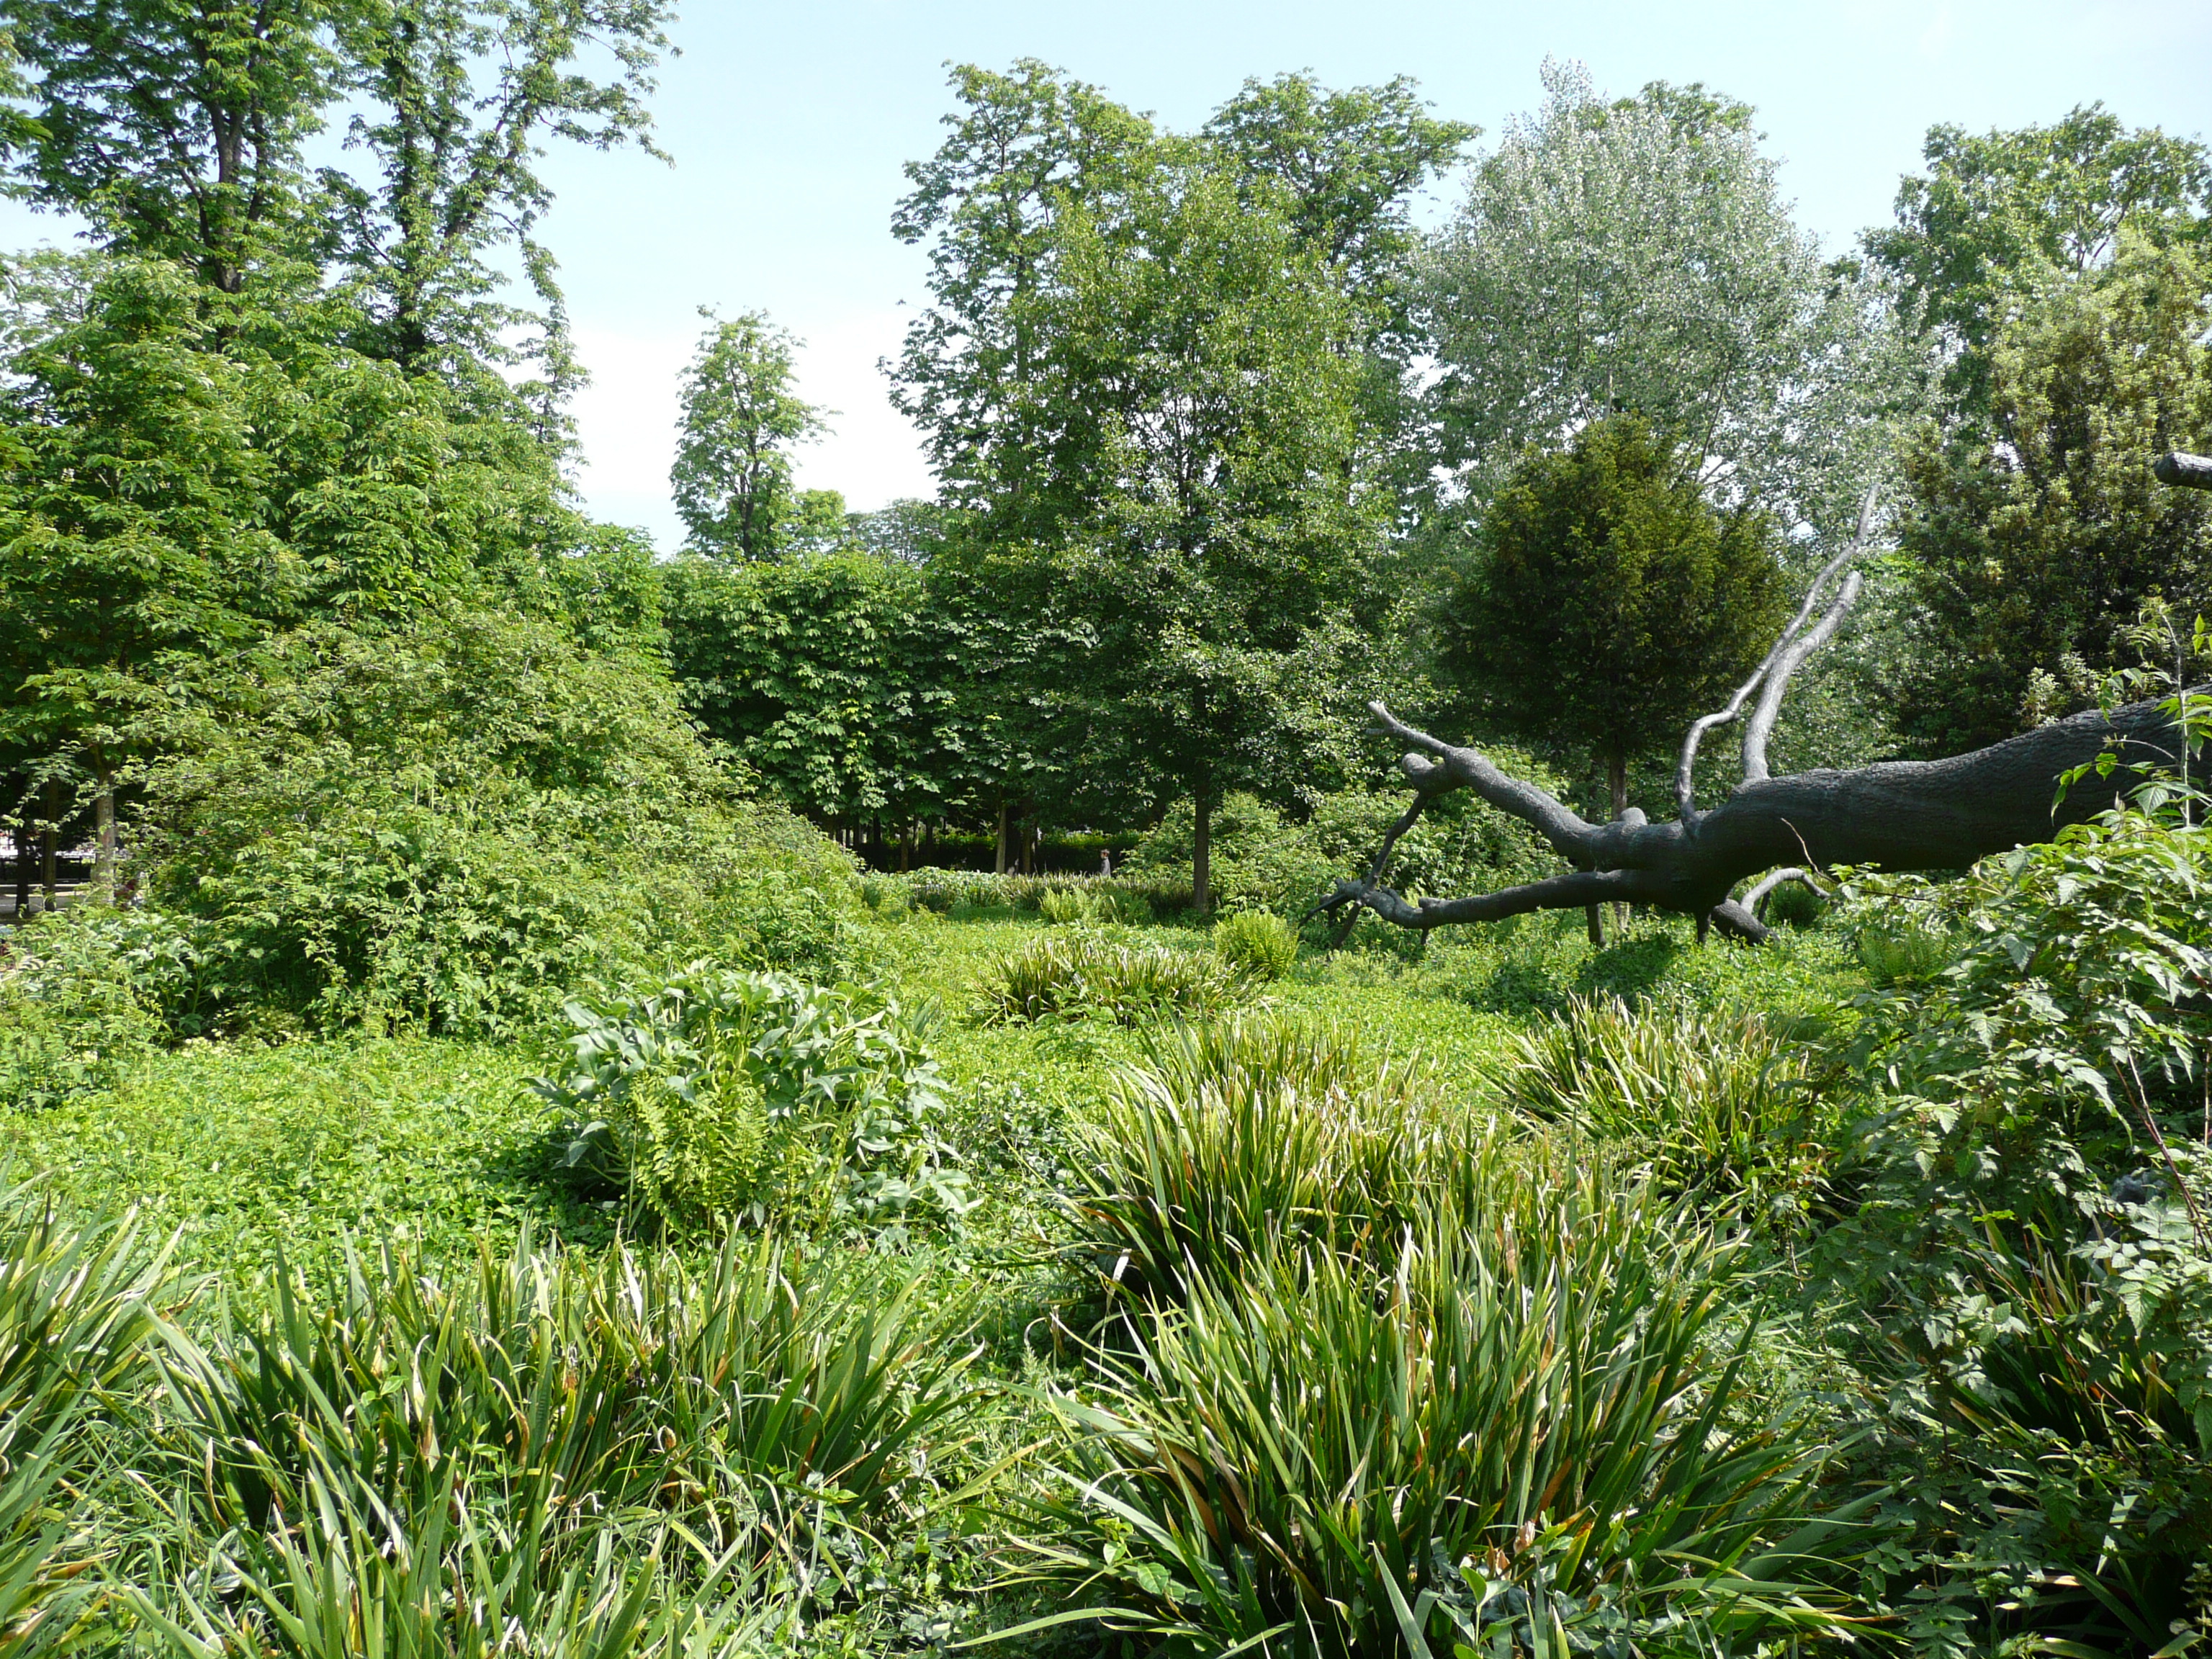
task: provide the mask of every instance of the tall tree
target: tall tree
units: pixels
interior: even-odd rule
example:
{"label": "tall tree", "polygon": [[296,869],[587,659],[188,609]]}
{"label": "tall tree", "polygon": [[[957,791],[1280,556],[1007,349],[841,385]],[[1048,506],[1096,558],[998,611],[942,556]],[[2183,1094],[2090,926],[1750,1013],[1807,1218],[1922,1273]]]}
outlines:
{"label": "tall tree", "polygon": [[1024,59],[1006,76],[963,64],[950,78],[963,109],[945,118],[951,133],[931,159],[905,167],[912,188],[894,211],[893,233],[906,243],[930,242],[932,304],[910,324],[892,383],[895,404],[921,428],[947,503],[986,515],[995,530],[1015,540],[1037,529],[1045,465],[1029,392],[1043,349],[1030,301],[1052,277],[1056,217],[1068,204],[1102,201],[1121,191],[1158,141],[1150,124],[1091,88],[1035,60]]}
{"label": "tall tree", "polygon": [[1946,374],[1947,391],[1955,410],[1973,416],[1987,416],[1993,393],[1992,347],[2005,318],[2052,272],[2080,278],[2111,261],[2125,231],[2158,246],[2203,240],[2212,205],[2212,158],[2200,142],[2170,137],[2156,127],[2131,129],[2098,103],[2076,107],[2055,125],[1973,135],[1948,124],[1930,129],[1923,146],[1926,175],[1903,179],[1896,201],[1897,224],[1869,233],[1866,251],[1917,296],[1922,322],[1946,334],[1956,354]]}
{"label": "tall tree", "polygon": [[[368,319],[356,343],[417,371],[472,357],[497,362],[517,356],[501,337],[519,325],[541,329],[532,345],[558,381],[572,375],[554,261],[535,231],[553,198],[537,167],[548,137],[604,149],[633,143],[655,155],[647,100],[673,0],[349,0],[338,34],[342,91],[368,106],[349,124],[347,145],[370,158],[375,176],[366,180],[348,169],[325,169],[321,181],[331,206],[331,258],[352,276]],[[544,312],[537,317],[495,298],[502,282],[494,258],[504,247],[514,250]]]}
{"label": "tall tree", "polygon": [[1896,409],[1912,401],[1917,368],[1876,282],[1823,267],[1813,239],[1795,224],[1744,106],[1697,88],[1648,87],[1635,99],[1607,102],[1579,67],[1547,62],[1542,109],[1510,125],[1498,148],[1477,166],[1462,210],[1433,246],[1421,299],[1441,373],[1433,391],[1443,426],[1441,459],[1480,489],[1507,471],[1530,442],[1549,443],[1617,410],[1637,413],[1692,447],[1714,479],[1816,532],[1850,522],[1869,474],[1883,465]]}
{"label": "tall tree", "polygon": [[2212,503],[2197,491],[2160,489],[2150,468],[2163,451],[2212,449],[2212,353],[2203,343],[2212,319],[2212,270],[2185,246],[2161,247],[2129,230],[2111,265],[2076,279],[2051,269],[1990,342],[1985,415],[1944,431],[1930,424],[1906,453],[1911,507],[1899,531],[1914,601],[1914,645],[1896,692],[1905,731],[1936,753],[2005,737],[2050,711],[2040,705],[2070,678],[2086,701],[2085,677],[2127,659],[2120,634],[2148,594],[2160,592],[2181,612],[2212,611]]}
{"label": "tall tree", "polygon": [[[774,558],[823,527],[799,522],[801,502],[793,489],[793,449],[828,430],[821,412],[794,391],[796,339],[758,311],[723,322],[713,319],[683,379],[678,453],[670,474],[675,504],[696,552],[750,561]],[[836,510],[836,528],[842,530],[842,501]]]}
{"label": "tall tree", "polygon": [[1442,609],[1443,659],[1447,671],[1473,686],[1504,729],[1596,757],[1605,769],[1613,819],[1627,811],[1627,765],[1651,754],[1703,709],[1717,704],[1761,654],[1782,619],[1783,582],[1772,522],[1751,507],[1717,514],[1697,486],[1697,454],[1680,453],[1638,416],[1618,416],[1584,428],[1565,452],[1531,452],[1487,506],[1474,556]]}
{"label": "tall tree", "polygon": [[1267,210],[1204,155],[1161,162],[1105,210],[1071,205],[1055,218],[1054,281],[1029,306],[1046,351],[1030,394],[1057,534],[1058,603],[1094,643],[1063,678],[1061,695],[1085,738],[1079,780],[1140,782],[1194,803],[1198,902],[1209,901],[1210,814],[1227,792],[1255,786],[1281,795],[1326,767],[1345,686],[1366,650],[1388,495],[1364,487],[1352,307],[1316,253],[1303,248],[1282,202]]}
{"label": "tall tree", "polygon": [[0,16],[28,77],[17,100],[13,191],[40,207],[82,215],[93,236],[108,250],[180,260],[220,293],[239,294],[251,270],[267,258],[306,257],[313,242],[301,185],[301,142],[321,126],[337,66],[331,40],[334,0],[217,0],[185,7],[155,0],[4,0]]}
{"label": "tall tree", "polygon": [[0,513],[0,583],[10,598],[0,612],[0,744],[40,757],[42,775],[68,777],[94,809],[101,889],[113,890],[117,796],[138,766],[173,735],[179,708],[174,681],[258,633],[257,619],[281,608],[301,576],[296,560],[262,526],[270,502],[268,460],[256,451],[240,369],[207,346],[198,290],[173,264],[131,262],[108,271],[88,292],[56,283],[13,317],[18,334],[3,404],[9,475]]}

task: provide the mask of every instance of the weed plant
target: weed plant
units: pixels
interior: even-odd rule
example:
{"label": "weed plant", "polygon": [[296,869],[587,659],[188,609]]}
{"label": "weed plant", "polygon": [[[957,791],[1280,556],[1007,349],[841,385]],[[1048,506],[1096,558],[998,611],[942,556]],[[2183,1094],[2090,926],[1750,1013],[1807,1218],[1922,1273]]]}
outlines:
{"label": "weed plant", "polygon": [[812,987],[782,974],[741,972],[701,961],[655,991],[567,1004],[576,1062],[561,1077],[534,1079],[532,1087],[556,1110],[562,1167],[619,1186],[665,1223],[679,1227],[737,1217],[757,1226],[774,1218],[797,1230],[890,1224],[910,1213],[956,1223],[971,1206],[967,1180],[934,1127],[943,1107],[939,1073],[896,1002],[864,986]]}
{"label": "weed plant", "polygon": [[1297,959],[1299,940],[1297,932],[1279,916],[1267,911],[1243,911],[1222,918],[1212,932],[1213,951],[1236,972],[1255,981],[1270,982],[1284,978]]}
{"label": "weed plant", "polygon": [[1198,1279],[1231,1285],[1249,1262],[1275,1246],[1363,1255],[1393,1253],[1423,1201],[1438,1198],[1464,1152],[1464,1134],[1449,1124],[1436,1073],[1420,1064],[1378,1053],[1351,1028],[1329,1023],[1251,1017],[1158,1034],[1147,1063],[1122,1071],[1102,1109],[1079,1128],[1072,1202],[1085,1243],[1110,1282],[1152,1299],[1181,1300]]}

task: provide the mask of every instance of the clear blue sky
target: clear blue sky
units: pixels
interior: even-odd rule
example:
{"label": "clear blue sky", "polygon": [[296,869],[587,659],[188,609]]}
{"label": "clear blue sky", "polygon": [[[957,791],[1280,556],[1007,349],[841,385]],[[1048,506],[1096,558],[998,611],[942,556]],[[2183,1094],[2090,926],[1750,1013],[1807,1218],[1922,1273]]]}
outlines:
{"label": "clear blue sky", "polygon": [[[673,170],[635,154],[556,153],[547,167],[560,199],[547,225],[593,386],[580,403],[586,496],[599,515],[647,528],[665,548],[681,538],[665,496],[676,377],[700,328],[696,307],[763,308],[807,340],[802,389],[840,412],[834,435],[805,458],[804,482],[841,489],[860,507],[931,488],[913,437],[885,401],[876,360],[896,349],[907,310],[925,298],[922,258],[887,233],[903,161],[931,152],[950,103],[944,64],[1042,57],[1178,128],[1196,125],[1247,77],[1308,69],[1332,86],[1413,75],[1437,111],[1497,132],[1504,118],[1534,105],[1545,55],[1582,59],[1607,91],[1628,92],[1652,79],[1701,80],[1753,104],[1802,219],[1832,251],[1889,213],[1899,175],[1916,167],[1924,130],[1940,121],[1978,130],[2052,120],[2075,105],[2100,99],[2127,121],[2202,137],[2212,130],[2212,7],[2199,0],[2064,4],[2037,0],[1880,0],[1880,3],[1395,3],[1321,6],[1301,0],[1129,0],[1113,5],[690,0],[674,32],[683,54],[665,66],[655,107]],[[0,221],[14,241],[58,231],[9,212]]]}

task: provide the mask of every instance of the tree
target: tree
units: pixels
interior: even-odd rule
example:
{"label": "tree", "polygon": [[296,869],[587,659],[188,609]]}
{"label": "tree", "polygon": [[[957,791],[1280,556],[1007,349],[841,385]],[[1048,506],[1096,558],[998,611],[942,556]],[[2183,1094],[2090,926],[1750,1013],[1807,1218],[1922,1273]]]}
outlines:
{"label": "tree", "polygon": [[820,412],[793,391],[795,339],[757,311],[710,326],[684,377],[678,454],[670,474],[676,504],[695,551],[748,561],[771,559],[793,544],[797,503],[792,488],[792,448],[828,429]]}
{"label": "tree", "polygon": [[1485,696],[1495,719],[1508,731],[1594,754],[1604,763],[1614,819],[1628,809],[1626,768],[1723,692],[1755,661],[1783,617],[1783,581],[1772,523],[1753,508],[1715,513],[1695,480],[1696,457],[1677,452],[1638,416],[1623,415],[1585,428],[1564,453],[1531,453],[1490,502],[1480,524],[1479,551],[1443,605],[1441,658],[1447,671]]}
{"label": "tree", "polygon": [[[2100,770],[2109,757],[2130,769],[2175,769],[2185,747],[2171,700],[2082,714],[1953,758],[1771,776],[1766,751],[1791,676],[1837,631],[1862,586],[1852,564],[1863,550],[1874,507],[1869,495],[1852,542],[1821,570],[1768,654],[1722,707],[1691,722],[1676,763],[1676,819],[1655,824],[1633,809],[1611,824],[1590,824],[1543,789],[1505,774],[1475,748],[1451,744],[1398,720],[1380,702],[1370,705],[1381,732],[1407,746],[1400,768],[1416,793],[1361,876],[1342,878],[1319,909],[1364,908],[1398,926],[1420,930],[1613,901],[1651,903],[1753,941],[1765,936],[1755,905],[1774,882],[1806,874],[1794,864],[1875,866],[1894,871],[1957,869],[2022,844],[2041,842],[2115,804]],[[1410,902],[1384,884],[1395,845],[1432,804],[1461,787],[1535,828],[1575,871],[1489,894]],[[1717,807],[1698,808],[1694,767],[1705,733],[1741,719],[1741,781]],[[2160,465],[2161,477],[2212,489],[2212,459],[2169,455]],[[1771,871],[1741,902],[1730,896],[1739,882]]]}
{"label": "tree", "polygon": [[1994,390],[1992,347],[2006,321],[2053,271],[2080,279],[2111,261],[2125,231],[2161,248],[2203,240],[2212,204],[2212,161],[2201,142],[2170,137],[2157,128],[2129,129],[2100,103],[2077,107],[2055,125],[1972,136],[1953,125],[1931,127],[1923,149],[1928,174],[1903,179],[1896,201],[1897,225],[1868,234],[1866,251],[1918,298],[1921,325],[1946,334],[1957,353],[1945,374],[1954,409],[1974,417],[1988,415]]}
{"label": "tree", "polygon": [[[350,343],[418,372],[477,359],[501,363],[521,355],[503,336],[518,324],[539,325],[535,348],[558,383],[573,376],[553,259],[534,234],[552,198],[536,167],[548,137],[602,149],[634,143],[655,155],[646,98],[673,9],[671,0],[349,0],[337,32],[341,92],[368,105],[349,125],[347,145],[373,159],[376,178],[365,181],[346,168],[325,168],[319,181],[329,204],[329,257],[350,276],[365,318]],[[511,246],[546,313],[538,318],[492,299],[502,283],[493,256]],[[605,79],[580,65],[608,64]]]}
{"label": "tree", "polygon": [[1056,216],[1072,205],[1107,200],[1144,167],[1158,138],[1148,121],[1042,62],[1024,58],[1006,76],[963,64],[950,78],[964,111],[945,118],[951,133],[930,160],[905,167],[912,188],[894,211],[893,232],[902,242],[930,241],[932,303],[909,325],[892,383],[895,405],[922,428],[946,504],[987,518],[992,532],[1010,542],[1033,533],[1044,467],[1029,393],[1042,347],[1030,301],[1052,277]]}
{"label": "tree", "polygon": [[326,0],[278,0],[181,6],[150,0],[9,0],[0,9],[18,59],[33,78],[21,92],[11,155],[21,163],[12,191],[41,208],[82,214],[94,237],[110,251],[180,260],[219,293],[240,293],[250,270],[270,257],[304,257],[313,240],[301,186],[301,143],[320,127],[338,67],[330,33],[335,8]]}
{"label": "tree", "polygon": [[1204,159],[1162,164],[1109,211],[1069,206],[1054,223],[1055,278],[1031,306],[1043,352],[1030,395],[1037,453],[1050,462],[1040,493],[1059,528],[1054,560],[1064,614],[1093,641],[1079,662],[1055,669],[1087,744],[1078,780],[1141,784],[1194,802],[1197,902],[1207,903],[1210,814],[1222,796],[1238,787],[1286,793],[1312,776],[1339,735],[1328,710],[1370,640],[1388,495],[1364,487],[1350,305],[1281,211],[1266,212]]}
{"label": "tree", "polygon": [[282,606],[301,582],[299,564],[265,528],[270,468],[253,444],[240,368],[209,349],[193,285],[172,265],[130,262],[109,270],[86,292],[58,283],[32,318],[17,313],[19,340],[4,399],[8,475],[0,514],[0,586],[10,597],[1,614],[0,743],[42,757],[41,774],[69,777],[92,802],[98,845],[97,885],[113,892],[118,789],[173,736],[180,715],[177,668],[234,648],[258,632],[256,618]]}
{"label": "tree", "polygon": [[1432,392],[1442,428],[1439,458],[1480,495],[1530,443],[1548,443],[1613,411],[1633,411],[1688,444],[1729,491],[1755,497],[1796,533],[1832,532],[1882,465],[1897,407],[1912,404],[1917,369],[1878,283],[1822,267],[1813,240],[1795,225],[1742,105],[1692,88],[1653,85],[1634,100],[1604,102],[1580,68],[1547,62],[1542,110],[1510,125],[1498,148],[1476,167],[1464,206],[1430,252],[1419,299],[1440,371]]}
{"label": "tree", "polygon": [[2212,356],[2204,344],[2212,280],[2201,259],[2179,245],[2161,248],[2129,230],[2112,265],[2078,278],[2050,271],[1991,341],[1984,419],[1946,431],[1929,426],[1906,451],[1911,509],[1901,529],[1916,615],[1911,650],[1895,690],[1904,729],[1932,750],[1995,740],[2039,718],[2031,684],[2085,679],[2112,663],[2145,596],[2159,592],[2185,614],[2212,608],[2212,507],[2200,495],[2160,489],[2151,477],[2152,459],[2166,448],[2212,446]]}

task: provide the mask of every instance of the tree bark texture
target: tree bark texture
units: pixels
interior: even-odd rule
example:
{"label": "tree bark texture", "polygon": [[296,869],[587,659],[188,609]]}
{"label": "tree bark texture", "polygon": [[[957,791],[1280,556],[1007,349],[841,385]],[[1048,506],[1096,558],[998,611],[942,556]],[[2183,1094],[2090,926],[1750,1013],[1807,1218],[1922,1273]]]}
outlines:
{"label": "tree bark texture", "polygon": [[1201,916],[1211,910],[1211,827],[1212,801],[1202,789],[1194,799],[1194,904]]}

